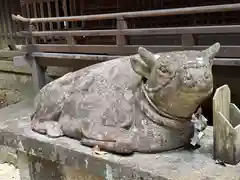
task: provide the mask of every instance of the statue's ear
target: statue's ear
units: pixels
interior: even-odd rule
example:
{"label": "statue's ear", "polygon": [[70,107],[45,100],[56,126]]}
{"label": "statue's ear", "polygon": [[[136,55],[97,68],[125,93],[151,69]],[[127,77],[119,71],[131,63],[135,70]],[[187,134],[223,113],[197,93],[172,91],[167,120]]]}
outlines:
{"label": "statue's ear", "polygon": [[142,76],[148,79],[150,75],[151,71],[151,69],[148,65],[144,63],[142,59],[139,57],[133,56],[129,58],[131,59],[130,60],[132,68],[135,72],[141,76]]}
{"label": "statue's ear", "polygon": [[210,58],[214,58],[219,51],[220,49],[220,42],[219,44],[218,42],[214,44],[208,48],[202,51],[204,54],[205,55]]}

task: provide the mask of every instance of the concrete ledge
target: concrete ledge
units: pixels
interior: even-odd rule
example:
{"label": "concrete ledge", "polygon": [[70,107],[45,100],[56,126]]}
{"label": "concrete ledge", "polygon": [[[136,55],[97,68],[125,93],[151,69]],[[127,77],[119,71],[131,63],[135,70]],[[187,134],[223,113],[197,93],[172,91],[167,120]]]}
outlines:
{"label": "concrete ledge", "polygon": [[[22,176],[27,174],[23,167],[30,167],[26,164],[34,164],[34,168],[28,170],[32,173],[34,172],[35,176],[28,179],[35,180],[42,176],[39,175],[40,172],[47,172],[45,167],[50,167],[60,172],[51,175],[52,179],[56,179],[60,176],[63,176],[67,179],[72,180],[75,178],[67,178],[68,174],[76,170],[83,171],[97,179],[118,180],[116,179],[127,180],[139,179],[142,180],[146,179],[175,180],[201,180],[205,179],[212,180],[218,179],[219,180],[238,180],[240,176],[239,165],[235,166],[227,165],[226,167],[216,164],[212,157],[212,129],[210,126],[206,131],[206,135],[203,140],[201,148],[192,152],[182,149],[156,154],[137,154],[127,157],[119,156],[108,153],[108,154],[99,156],[94,154],[90,148],[82,146],[78,141],[64,137],[56,139],[51,139],[45,136],[32,132],[29,125],[30,121],[29,116],[32,111],[32,100],[16,104],[0,110],[0,144],[9,146],[15,148],[19,153],[19,159],[21,163],[26,165],[20,166]],[[46,165],[46,161],[53,164],[50,166]],[[38,168],[38,173],[35,172]]]}

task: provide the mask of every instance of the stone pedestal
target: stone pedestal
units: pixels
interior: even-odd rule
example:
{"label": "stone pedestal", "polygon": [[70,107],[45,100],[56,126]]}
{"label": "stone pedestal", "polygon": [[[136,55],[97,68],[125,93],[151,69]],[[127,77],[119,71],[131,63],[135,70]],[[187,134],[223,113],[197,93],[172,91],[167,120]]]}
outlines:
{"label": "stone pedestal", "polygon": [[34,156],[28,155],[24,152],[18,151],[18,164],[17,164],[20,170],[20,172],[21,180],[105,180],[103,179],[105,178],[101,177],[94,176],[86,172],[79,169],[77,169],[61,164],[56,161],[55,162],[38,157]]}
{"label": "stone pedestal", "polygon": [[131,156],[120,156],[109,153],[102,155],[94,154],[91,148],[80,145],[79,141],[65,137],[53,139],[47,137],[33,132],[30,127],[30,121],[29,116],[32,112],[32,102],[23,102],[10,106],[4,109],[0,110],[0,144],[8,146],[16,149],[18,157],[18,165],[20,169],[22,180],[53,180],[57,179],[64,180],[104,180],[171,180],[201,180],[205,179],[218,180],[237,180],[240,176],[240,164],[233,166],[227,164],[226,167],[216,164],[212,157],[213,147],[213,131],[212,127],[207,127],[205,134],[201,142],[201,147],[194,151],[179,149],[167,152],[152,154],[142,154],[136,153]]}

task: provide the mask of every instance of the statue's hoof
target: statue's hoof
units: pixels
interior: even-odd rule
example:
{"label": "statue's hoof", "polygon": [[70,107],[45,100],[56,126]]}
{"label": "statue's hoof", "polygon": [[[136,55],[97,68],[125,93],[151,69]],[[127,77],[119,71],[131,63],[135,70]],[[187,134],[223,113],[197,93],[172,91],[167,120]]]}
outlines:
{"label": "statue's hoof", "polygon": [[88,146],[92,147],[94,146],[98,146],[102,149],[108,151],[115,152],[113,153],[126,154],[132,154],[134,152],[133,145],[132,141],[129,140],[119,141],[118,140],[114,142],[106,141],[100,141],[89,139],[85,139],[84,137],[81,141],[82,144]]}
{"label": "statue's hoof", "polygon": [[44,121],[46,130],[48,136],[52,138],[55,138],[63,136],[63,130],[62,132],[61,127],[59,123],[54,121],[46,121],[45,123]]}
{"label": "statue's hoof", "polygon": [[133,141],[130,140],[132,139],[123,139],[125,140],[120,139],[122,140],[117,140],[115,144],[115,148],[117,153],[128,154],[130,154],[134,152]]}

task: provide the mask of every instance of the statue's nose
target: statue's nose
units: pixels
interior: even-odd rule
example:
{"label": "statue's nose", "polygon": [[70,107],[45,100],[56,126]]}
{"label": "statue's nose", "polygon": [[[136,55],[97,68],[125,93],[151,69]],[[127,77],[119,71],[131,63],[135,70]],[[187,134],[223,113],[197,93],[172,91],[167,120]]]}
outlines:
{"label": "statue's nose", "polygon": [[212,87],[212,83],[210,79],[210,76],[209,78],[205,79],[207,78],[199,79],[197,83],[200,89],[208,89]]}

